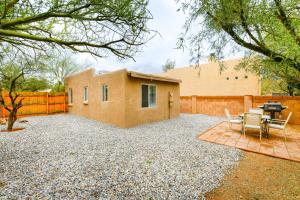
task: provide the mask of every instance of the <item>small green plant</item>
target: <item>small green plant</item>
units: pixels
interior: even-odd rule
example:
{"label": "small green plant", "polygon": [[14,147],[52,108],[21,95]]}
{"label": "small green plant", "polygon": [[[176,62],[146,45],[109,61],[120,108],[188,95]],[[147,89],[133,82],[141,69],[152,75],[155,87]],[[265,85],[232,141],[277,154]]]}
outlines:
{"label": "small green plant", "polygon": [[149,165],[153,164],[152,163],[152,160],[148,160],[145,162]]}

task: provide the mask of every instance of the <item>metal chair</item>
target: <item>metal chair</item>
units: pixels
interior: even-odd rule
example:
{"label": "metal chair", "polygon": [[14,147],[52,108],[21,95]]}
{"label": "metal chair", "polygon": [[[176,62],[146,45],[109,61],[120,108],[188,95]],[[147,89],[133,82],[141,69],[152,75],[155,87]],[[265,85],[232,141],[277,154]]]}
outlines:
{"label": "metal chair", "polygon": [[242,124],[243,121],[241,119],[235,118],[236,119],[232,118],[232,116],[230,114],[229,110],[226,108],[225,107],[224,111],[227,118],[228,126],[231,130],[232,124]]}
{"label": "metal chair", "polygon": [[268,131],[269,133],[269,128],[282,130],[284,134],[285,139],[286,141],[286,126],[288,122],[289,121],[292,114],[292,112],[290,112],[286,120],[274,119],[271,120],[268,124]]}
{"label": "metal chair", "polygon": [[260,132],[260,141],[262,137],[262,125],[263,127],[262,120],[262,115],[257,113],[244,113],[243,128],[243,132],[245,137],[246,135],[246,129],[258,129]]}

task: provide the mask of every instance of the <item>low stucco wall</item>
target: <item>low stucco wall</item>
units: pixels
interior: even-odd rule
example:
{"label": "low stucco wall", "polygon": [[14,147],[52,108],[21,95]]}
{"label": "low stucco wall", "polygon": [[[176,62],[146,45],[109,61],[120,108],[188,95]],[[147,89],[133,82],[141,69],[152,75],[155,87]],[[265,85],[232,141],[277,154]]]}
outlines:
{"label": "low stucco wall", "polygon": [[181,112],[186,113],[214,115],[215,116],[224,116],[224,108],[228,109],[232,115],[236,115],[240,114],[244,112],[248,112],[249,108],[256,108],[260,106],[269,101],[278,102],[282,103],[284,106],[288,106],[288,108],[282,111],[283,118],[284,120],[288,116],[289,112],[293,112],[292,116],[289,123],[292,124],[300,124],[300,97],[296,96],[256,96],[247,95],[243,96],[184,96],[180,97],[181,108]]}
{"label": "low stucco wall", "polygon": [[[136,78],[128,76],[127,70],[125,69],[101,75],[95,75],[95,69],[91,69],[69,77],[65,79],[66,91],[71,87],[73,91],[73,101],[72,105],[69,105],[69,113],[80,115],[107,123],[116,125],[120,127],[130,127],[145,123],[153,122],[167,119],[179,116],[180,112],[180,106],[179,83],[175,83]],[[157,86],[156,97],[156,106],[152,108],[141,108],[141,86],[143,83],[148,84],[154,84]],[[108,102],[102,102],[102,84],[108,84]],[[88,104],[84,104],[83,98],[84,86],[88,86],[89,99]],[[169,107],[169,92],[173,93],[173,103],[172,107]]]}

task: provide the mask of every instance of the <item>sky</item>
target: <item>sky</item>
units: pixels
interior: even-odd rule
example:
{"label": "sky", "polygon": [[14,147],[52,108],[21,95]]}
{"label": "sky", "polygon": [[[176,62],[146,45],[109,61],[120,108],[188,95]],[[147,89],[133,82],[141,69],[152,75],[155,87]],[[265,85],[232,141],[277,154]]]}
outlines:
{"label": "sky", "polygon": [[83,64],[85,66],[94,67],[98,70],[102,70],[111,71],[126,68],[130,70],[146,73],[158,73],[162,71],[162,66],[166,61],[168,59],[175,60],[176,64],[176,67],[181,67],[189,65],[190,56],[188,50],[176,49],[176,45],[180,34],[183,30],[183,27],[186,17],[182,12],[177,12],[179,5],[173,0],[150,0],[148,8],[153,16],[153,20],[149,21],[148,25],[150,29],[158,31],[159,33],[143,47],[142,51],[134,56],[135,60],[129,59],[122,61],[118,60],[116,57],[112,56],[105,58],[95,58],[86,54],[78,56],[78,62]]}

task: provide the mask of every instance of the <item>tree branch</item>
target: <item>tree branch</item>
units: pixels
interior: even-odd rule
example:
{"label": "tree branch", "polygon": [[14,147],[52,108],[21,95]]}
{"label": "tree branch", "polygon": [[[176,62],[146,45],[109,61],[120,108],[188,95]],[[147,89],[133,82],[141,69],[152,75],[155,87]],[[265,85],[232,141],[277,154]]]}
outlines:
{"label": "tree branch", "polygon": [[4,8],[1,19],[0,18],[0,23],[1,25],[1,20],[5,18],[8,11],[10,9],[17,3],[18,3],[19,0],[13,0],[7,4],[6,0],[5,0],[4,7]]}
{"label": "tree branch", "polygon": [[245,31],[254,42],[259,46],[264,46],[252,33],[248,27],[248,25],[246,17],[244,12],[242,0],[239,0],[240,10],[240,15],[239,15],[241,20],[242,26],[243,27]]}
{"label": "tree branch", "polygon": [[[22,46],[22,48],[28,47],[37,50],[41,50],[40,46],[45,44],[54,47],[68,48],[74,51],[79,52],[89,53],[95,56],[103,57],[105,53],[111,53],[122,59],[127,58],[133,58],[132,55],[138,51],[138,46],[145,44],[148,40],[148,35],[151,31],[147,28],[146,22],[153,17],[147,9],[148,0],[120,1],[111,0],[101,1],[80,1],[76,0],[58,1],[46,1],[44,5],[40,5],[42,1],[22,0],[1,0],[6,2],[10,1],[12,7],[6,15],[0,22],[0,42],[11,44],[13,47]],[[1,7],[1,12],[4,10],[2,6]],[[2,14],[0,12],[0,19]]]}
{"label": "tree branch", "polygon": [[[65,41],[60,39],[54,38],[49,38],[32,35],[28,34],[20,33],[15,31],[9,30],[1,30],[0,28],[0,35],[5,36],[20,38],[27,39],[35,41],[45,42],[49,43],[53,43],[70,48],[76,50],[78,50],[74,47],[79,46],[84,46],[84,47],[88,46],[96,48],[103,48],[109,50],[116,55],[119,56],[130,57],[124,53],[123,53],[112,47],[110,45],[117,43],[123,42],[130,45],[141,45],[144,43],[131,43],[125,40],[125,38],[121,38],[121,39],[108,42],[104,44],[98,44],[86,42],[72,41]],[[96,55],[100,57],[101,57],[101,55],[95,54]]]}
{"label": "tree branch", "polygon": [[297,35],[298,31],[294,28],[293,27],[291,22],[287,16],[281,4],[281,0],[274,0],[276,6],[278,10],[278,13],[276,13],[279,19],[285,27],[289,32],[295,39],[296,43],[300,46],[300,36]]}
{"label": "tree branch", "polygon": [[6,104],[3,96],[2,89],[0,89],[0,105],[1,105],[9,112],[11,112],[11,110]]}
{"label": "tree branch", "polygon": [[241,46],[245,47],[249,49],[262,54],[269,57],[276,62],[280,62],[287,61],[291,63],[299,72],[300,70],[300,64],[289,58],[286,58],[278,53],[274,52],[267,48],[255,45],[248,42],[247,42],[241,38],[239,36],[234,30],[232,26],[233,25],[225,24],[222,22],[216,17],[209,12],[206,13],[216,22],[221,25],[223,30],[232,37],[232,38],[235,42]]}
{"label": "tree branch", "polygon": [[14,78],[13,79],[11,83],[10,82],[9,95],[11,102],[11,104],[14,105],[15,101],[18,96],[19,95],[15,95],[16,98],[13,97],[12,93],[15,92],[16,82],[20,77],[24,75],[23,69],[22,72]]}

